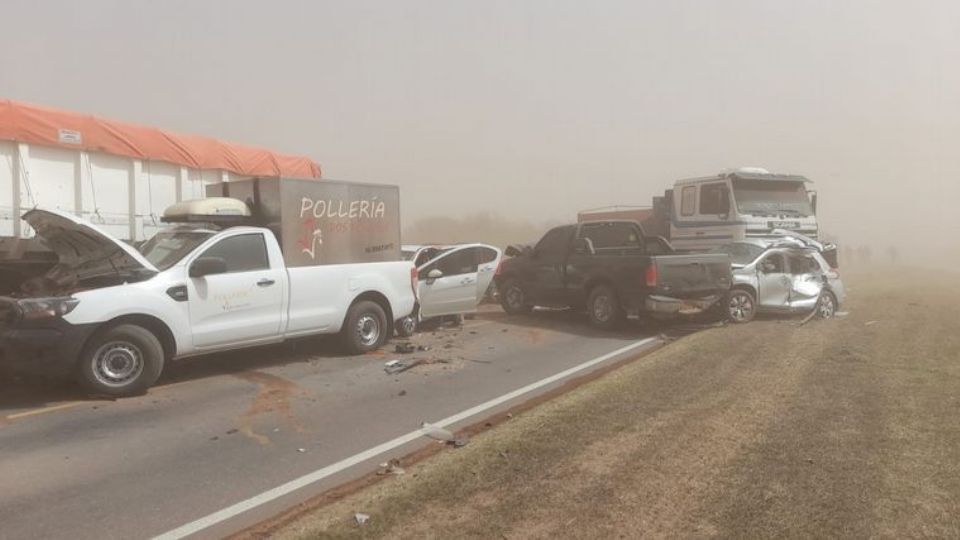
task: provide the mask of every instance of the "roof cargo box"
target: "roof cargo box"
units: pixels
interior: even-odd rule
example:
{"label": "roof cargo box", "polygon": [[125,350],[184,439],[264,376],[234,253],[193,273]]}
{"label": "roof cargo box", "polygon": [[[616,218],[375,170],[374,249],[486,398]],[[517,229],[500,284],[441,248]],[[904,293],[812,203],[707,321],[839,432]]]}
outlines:
{"label": "roof cargo box", "polygon": [[254,224],[271,229],[278,238],[287,266],[291,267],[336,264],[394,261],[400,260],[400,221],[399,190],[398,186],[326,180],[308,180],[284,178],[257,178],[207,185],[207,197],[230,197],[242,200],[250,207]]}

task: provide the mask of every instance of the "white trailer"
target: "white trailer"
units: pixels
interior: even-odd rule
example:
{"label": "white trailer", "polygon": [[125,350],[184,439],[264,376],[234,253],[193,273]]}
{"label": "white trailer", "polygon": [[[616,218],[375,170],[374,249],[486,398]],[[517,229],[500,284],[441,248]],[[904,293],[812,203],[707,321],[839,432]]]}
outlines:
{"label": "white trailer", "polygon": [[58,260],[36,237],[35,232],[21,218],[26,211],[39,207],[67,212],[96,225],[113,237],[135,244],[150,238],[161,227],[160,218],[165,208],[183,200],[204,198],[207,185],[256,177],[287,177],[320,178],[320,167],[308,158],[278,154],[267,150],[232,144],[205,137],[178,134],[154,128],[129,124],[76,113],[0,99],[0,288],[25,276],[35,275]]}

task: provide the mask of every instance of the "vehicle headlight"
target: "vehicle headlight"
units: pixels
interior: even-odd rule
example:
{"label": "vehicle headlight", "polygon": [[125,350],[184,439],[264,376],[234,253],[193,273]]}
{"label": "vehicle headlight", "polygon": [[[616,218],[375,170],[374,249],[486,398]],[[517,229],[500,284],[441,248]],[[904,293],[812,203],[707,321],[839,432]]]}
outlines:
{"label": "vehicle headlight", "polygon": [[35,320],[61,317],[71,312],[79,303],[78,299],[70,297],[50,297],[48,298],[32,298],[19,300],[18,304],[21,310],[23,319],[28,320]]}

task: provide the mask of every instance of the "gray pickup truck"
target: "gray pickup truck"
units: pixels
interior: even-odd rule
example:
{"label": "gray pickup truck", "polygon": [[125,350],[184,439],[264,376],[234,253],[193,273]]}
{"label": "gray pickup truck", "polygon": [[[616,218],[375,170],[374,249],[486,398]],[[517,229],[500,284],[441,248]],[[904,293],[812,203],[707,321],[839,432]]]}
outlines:
{"label": "gray pickup truck", "polygon": [[496,282],[503,308],[509,313],[529,312],[534,306],[585,308],[593,326],[605,329],[615,328],[629,313],[642,312],[658,316],[692,313],[709,309],[725,297],[732,283],[730,259],[724,254],[704,254],[682,255],[670,254],[669,244],[655,237],[646,237],[639,223],[632,221],[610,220],[560,226],[550,230],[534,247],[510,251],[516,256],[503,262],[498,270]]}

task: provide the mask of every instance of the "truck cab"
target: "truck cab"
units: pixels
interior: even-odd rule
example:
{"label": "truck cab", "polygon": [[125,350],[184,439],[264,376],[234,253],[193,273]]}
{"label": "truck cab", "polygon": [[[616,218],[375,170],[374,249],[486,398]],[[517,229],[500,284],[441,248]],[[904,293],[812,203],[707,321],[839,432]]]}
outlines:
{"label": "truck cab", "polygon": [[815,239],[819,235],[816,214],[816,194],[807,190],[808,179],[800,175],[774,174],[760,168],[743,168],[713,176],[679,180],[661,201],[655,201],[655,205],[667,206],[669,223],[669,239],[676,249],[684,251],[702,251],[733,241],[769,237],[777,229],[787,229]]}

